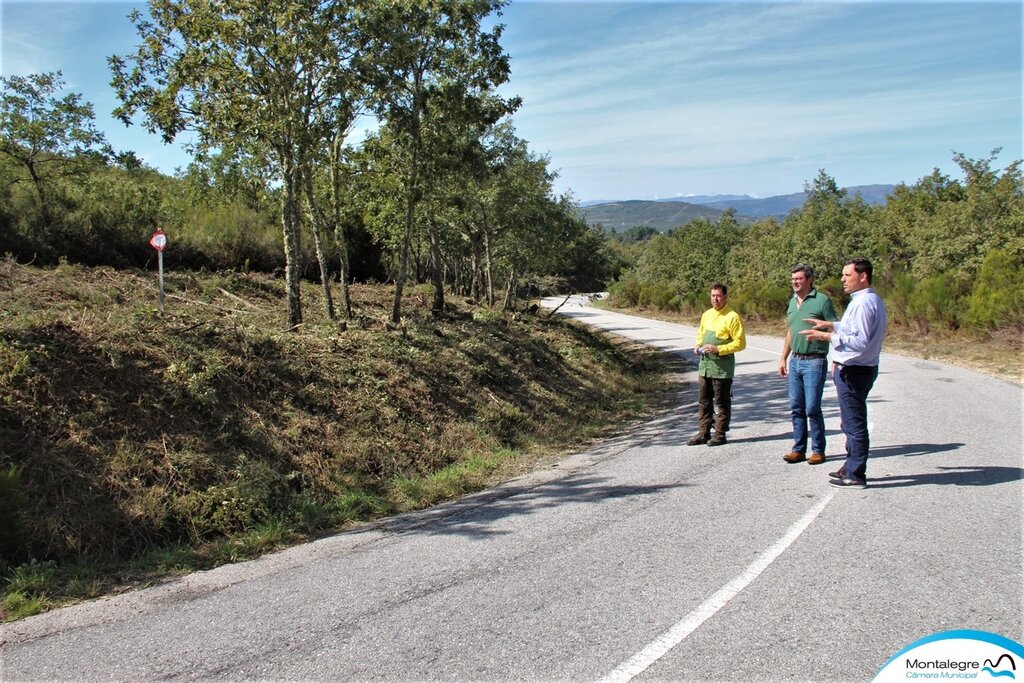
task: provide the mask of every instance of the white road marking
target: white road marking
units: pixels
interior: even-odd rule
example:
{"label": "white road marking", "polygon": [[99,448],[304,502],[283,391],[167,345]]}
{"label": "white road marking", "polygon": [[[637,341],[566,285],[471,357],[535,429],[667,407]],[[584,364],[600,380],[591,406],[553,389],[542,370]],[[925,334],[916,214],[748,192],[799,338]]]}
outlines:
{"label": "white road marking", "polygon": [[762,348],[757,346],[747,345],[746,349],[752,349],[757,350],[773,355],[777,356],[781,356],[781,352],[776,350]]}
{"label": "white road marking", "polygon": [[836,493],[829,489],[821,500],[788,529],[785,535],[759,556],[740,574],[720,589],[703,603],[632,657],[612,671],[602,681],[609,683],[626,683],[644,671],[678,645],[758,577],[777,558],[789,547],[826,507]]}

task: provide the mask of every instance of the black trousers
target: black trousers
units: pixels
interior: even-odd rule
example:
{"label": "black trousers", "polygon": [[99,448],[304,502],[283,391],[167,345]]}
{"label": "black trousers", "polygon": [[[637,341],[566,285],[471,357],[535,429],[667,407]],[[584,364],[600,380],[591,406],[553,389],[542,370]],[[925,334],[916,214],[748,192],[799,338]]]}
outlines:
{"label": "black trousers", "polygon": [[698,416],[699,430],[701,434],[709,435],[713,423],[717,434],[724,436],[729,428],[731,414],[732,388],[733,378],[724,379],[699,376],[698,389]]}
{"label": "black trousers", "polygon": [[841,365],[837,363],[834,368],[833,377],[841,410],[841,427],[846,437],[846,445],[847,457],[843,467],[848,476],[862,480],[866,480],[866,466],[869,455],[870,439],[868,424],[867,398],[878,375],[878,366],[861,366]]}

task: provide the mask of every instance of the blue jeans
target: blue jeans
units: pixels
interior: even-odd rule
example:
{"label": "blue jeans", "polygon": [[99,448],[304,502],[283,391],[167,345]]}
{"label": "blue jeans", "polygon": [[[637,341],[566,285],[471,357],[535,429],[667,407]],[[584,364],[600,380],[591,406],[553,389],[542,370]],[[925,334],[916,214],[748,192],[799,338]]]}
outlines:
{"label": "blue jeans", "polygon": [[826,442],[824,423],[821,402],[826,376],[826,368],[827,358],[798,358],[791,356],[789,361],[788,376],[788,393],[792,419],[794,444],[792,450],[801,453],[807,453],[808,425],[810,429],[811,453],[825,454]]}
{"label": "blue jeans", "polygon": [[878,366],[847,366],[836,364],[833,375],[841,411],[842,429],[846,437],[847,458],[843,468],[846,476],[864,481],[866,477],[866,466],[870,446],[867,409],[867,397],[878,375]]}

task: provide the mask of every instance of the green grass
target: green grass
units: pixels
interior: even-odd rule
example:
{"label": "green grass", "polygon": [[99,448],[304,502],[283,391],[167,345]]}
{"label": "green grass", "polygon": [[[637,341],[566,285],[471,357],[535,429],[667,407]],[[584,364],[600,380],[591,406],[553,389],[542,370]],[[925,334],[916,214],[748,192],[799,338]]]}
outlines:
{"label": "green grass", "polygon": [[354,285],[354,318],[343,332],[323,314],[319,285],[304,287],[305,323],[289,333],[282,281],[251,274],[168,273],[166,313],[158,314],[154,274],[67,266],[41,270],[0,259],[0,548],[0,596],[4,620],[15,619],[60,605],[239,560],[404,511],[421,509],[505,481],[619,429],[624,420],[653,411],[664,391],[664,358],[656,352],[600,337],[580,325],[541,314],[506,314],[456,302],[439,318],[430,314],[430,288],[409,287],[401,326],[390,325],[391,287]]}

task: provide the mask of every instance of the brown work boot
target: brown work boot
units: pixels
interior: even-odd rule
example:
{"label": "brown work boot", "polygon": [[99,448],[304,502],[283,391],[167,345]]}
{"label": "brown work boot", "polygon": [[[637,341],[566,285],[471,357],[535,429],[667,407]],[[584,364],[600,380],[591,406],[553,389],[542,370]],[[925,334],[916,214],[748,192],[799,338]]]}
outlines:
{"label": "brown work boot", "polygon": [[697,433],[686,442],[688,446],[701,445],[707,443],[710,437],[708,433]]}
{"label": "brown work boot", "polygon": [[806,459],[805,453],[795,452],[797,451],[792,451],[783,457],[784,461],[791,464],[802,462]]}
{"label": "brown work boot", "polygon": [[817,465],[825,463],[826,459],[825,455],[821,453],[813,453],[807,460],[808,464],[813,465]]}

